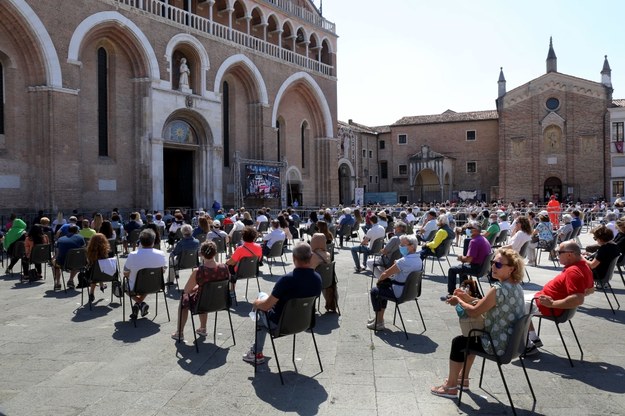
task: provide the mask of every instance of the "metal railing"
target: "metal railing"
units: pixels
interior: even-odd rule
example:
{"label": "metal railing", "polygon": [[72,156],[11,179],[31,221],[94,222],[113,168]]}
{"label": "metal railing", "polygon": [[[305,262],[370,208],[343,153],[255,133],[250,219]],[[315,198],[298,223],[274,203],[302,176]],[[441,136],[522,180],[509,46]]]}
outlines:
{"label": "metal railing", "polygon": [[331,22],[324,18],[302,7],[295,5],[291,0],[262,0],[266,3],[271,4],[284,11],[301,19],[313,24],[333,33],[336,33],[336,27],[335,23]]}
{"label": "metal railing", "polygon": [[[236,30],[205,18],[188,12],[177,7],[163,3],[159,0],[112,0],[117,3],[146,12],[155,16],[166,19],[172,22],[224,40],[232,42],[258,52],[328,76],[333,76],[333,67],[320,61],[288,50],[245,33]],[[316,16],[316,15],[285,0],[264,0],[281,8],[285,8],[286,11],[299,9],[298,14]]]}

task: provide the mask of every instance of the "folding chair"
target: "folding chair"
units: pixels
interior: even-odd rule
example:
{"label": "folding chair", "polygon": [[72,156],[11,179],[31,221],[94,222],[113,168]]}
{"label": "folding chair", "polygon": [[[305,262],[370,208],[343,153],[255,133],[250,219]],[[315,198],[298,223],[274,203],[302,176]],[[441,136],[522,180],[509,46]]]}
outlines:
{"label": "folding chair", "polygon": [[[401,312],[398,305],[408,301],[414,300],[424,327],[425,332],[427,329],[418,303],[418,299],[421,295],[423,271],[413,271],[408,276],[404,284],[404,287],[401,294],[398,298],[380,295],[379,299],[390,301],[395,303],[395,308],[393,320],[393,325],[395,325],[397,313],[399,313],[400,319],[404,333],[405,333],[406,339],[409,339],[407,333]],[[374,327],[377,328],[377,314],[376,312]],[[377,332],[376,328],[375,332]]]}
{"label": "folding chair", "polygon": [[[99,262],[96,262],[91,268],[89,275],[87,277],[89,284],[86,288],[89,289],[91,284],[119,281],[119,268],[116,269],[113,275],[105,274],[100,268]],[[81,288],[81,305],[84,305],[84,301],[83,299],[85,287]],[[110,303],[114,302],[113,301],[113,286],[111,283],[111,288]],[[89,298],[89,309],[92,310],[92,302]]]}
{"label": "folding chair", "polygon": [[[273,350],[280,377],[281,382],[284,386],[284,382],[275,346],[274,339],[289,335],[293,335],[292,361],[297,372],[295,360],[295,348],[296,334],[308,330],[310,330],[321,371],[323,373],[323,369],[318,349],[314,335],[315,317],[315,309],[314,307],[317,296],[304,298],[295,298],[288,300],[283,309],[276,328],[274,329],[268,329]],[[255,360],[254,367],[254,371],[256,375],[257,364]],[[258,310],[255,322],[259,322]],[[255,338],[254,351],[256,355],[256,340]]]}
{"label": "folding chair", "polygon": [[[466,368],[467,358],[469,354],[477,355],[483,358],[482,369],[481,368],[479,387],[482,388],[483,377],[485,362],[487,360],[496,362],[513,412],[516,416],[516,412],[505,377],[501,368],[503,364],[508,364],[517,357],[520,361],[535,404],[536,398],[524,363],[523,356],[527,344],[528,332],[532,314],[530,313],[518,319],[513,328],[513,333],[509,339],[507,347],[503,355],[491,354],[469,348],[469,341],[467,341],[467,347],[465,351],[463,370],[462,374],[465,374]],[[492,341],[491,335],[488,331],[476,329],[472,329],[469,334],[471,336],[485,335]],[[462,382],[460,385],[460,391],[458,399],[458,406],[460,406],[464,387]]]}
{"label": "folding chair", "polygon": [[286,260],[283,257],[283,249],[284,241],[276,241],[271,247],[269,253],[265,257],[270,270],[270,273],[273,277],[272,268],[272,263],[275,263],[275,258],[277,257],[282,260],[284,273],[286,274],[286,270],[285,265]]}
{"label": "folding chair", "polygon": [[[124,277],[125,282],[124,287],[128,295],[129,301],[132,306],[133,296],[139,295],[156,294],[156,309],[154,317],[155,319],[158,314],[158,293],[163,293],[168,317],[168,321],[170,321],[170,316],[168,308],[167,299],[165,295],[165,285],[163,269],[159,267],[160,268],[150,268],[140,269],[137,273],[134,288],[131,290],[129,286],[129,281],[128,277]],[[125,296],[122,303],[123,313],[123,319],[125,322]],[[136,326],[136,317],[133,321],[135,328]]]}
{"label": "folding chair", "polygon": [[599,290],[603,292],[614,315],[615,311],[609,298],[607,291],[608,288],[612,294],[617,305],[617,309],[620,310],[620,304],[611,286],[610,282],[612,279],[614,272],[614,270],[620,258],[617,255],[611,262],[606,272],[605,276],[599,279],[595,279],[596,286]]}
{"label": "folding chair", "polygon": [[[202,286],[196,303],[190,310],[191,320],[194,337],[194,341],[197,353],[199,353],[199,348],[197,340],[197,336],[194,319],[195,315],[215,312],[214,335],[214,345],[216,342],[217,312],[225,310],[228,314],[233,341],[233,345],[236,345],[231,316],[230,312],[229,280],[222,280],[220,281],[213,281],[207,282]],[[181,314],[179,313],[178,329],[177,333],[182,334],[181,321]],[[180,309],[182,306],[182,299],[180,303]],[[178,344],[182,339],[178,338]]]}
{"label": "folding chair", "polygon": [[571,320],[575,314],[578,308],[568,309],[564,309],[562,314],[558,316],[554,316],[555,309],[551,308],[552,313],[553,314],[549,316],[540,314],[536,315],[539,319],[539,323],[538,328],[537,335],[540,336],[541,324],[543,319],[554,322],[571,366],[574,367],[573,362],[571,358],[567,347],[561,332],[559,325],[568,321],[581,354],[580,361],[584,360],[583,359],[583,351],[575,331]]}
{"label": "folding chair", "polygon": [[258,257],[245,257],[240,260],[237,266],[236,275],[236,280],[242,279],[246,279],[246,286],[245,299],[248,300],[247,296],[250,278],[255,278],[258,286],[258,290],[260,293],[260,286],[258,276]]}
{"label": "folding chair", "polygon": [[50,244],[36,244],[31,250],[30,257],[29,261],[30,265],[41,264],[43,269],[44,275],[44,281],[46,278],[47,270],[46,265],[49,264],[52,258],[50,248]]}
{"label": "folding chair", "polygon": [[[330,287],[335,283],[335,261],[325,264],[319,264],[315,270],[321,277],[322,286],[322,290],[328,289]],[[341,315],[339,306],[338,305],[338,292],[335,292],[335,299],[337,310],[339,316]],[[317,309],[320,310],[320,296],[318,299],[318,305]]]}

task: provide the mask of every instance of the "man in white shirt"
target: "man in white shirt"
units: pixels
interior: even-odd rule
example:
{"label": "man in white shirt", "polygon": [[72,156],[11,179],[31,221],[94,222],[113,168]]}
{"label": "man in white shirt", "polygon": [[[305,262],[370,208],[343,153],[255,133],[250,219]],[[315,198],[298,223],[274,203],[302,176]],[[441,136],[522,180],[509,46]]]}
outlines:
{"label": "man in white shirt", "polygon": [[429,211],[425,214],[426,216],[426,222],[424,226],[417,232],[417,237],[420,242],[428,241],[430,235],[433,235],[432,232],[436,232],[437,228],[437,222],[436,220],[437,216],[435,211]]}
{"label": "man in white shirt", "polygon": [[[167,259],[164,252],[153,247],[156,236],[153,230],[149,229],[144,229],[139,236],[141,247],[137,250],[129,254],[124,267],[124,274],[129,280],[129,290],[134,290],[137,273],[139,270],[147,268],[162,268],[164,272],[167,267]],[[149,307],[144,301],[147,295],[137,295],[133,297],[135,303],[132,307],[131,319],[136,319],[140,310],[142,317],[147,316]]]}
{"label": "man in white shirt", "polygon": [[[277,219],[271,220],[271,231],[263,236],[263,245],[262,243],[263,256],[267,256],[270,252],[271,248],[276,242],[285,240],[286,236],[284,232],[280,227],[280,223]],[[262,258],[261,260],[258,265],[262,265]]]}
{"label": "man in white shirt", "polygon": [[416,218],[413,212],[413,208],[411,207],[410,206],[407,210],[407,214],[406,219],[407,223],[412,224],[416,221]]}
{"label": "man in white shirt", "polygon": [[364,258],[362,264],[366,267],[367,258],[371,251],[374,241],[385,236],[385,230],[382,226],[378,224],[378,218],[374,214],[370,219],[372,225],[366,234],[360,245],[351,248],[351,252],[353,257],[356,272],[360,272],[362,269],[359,259],[359,253],[362,253]]}
{"label": "man in white shirt", "polygon": [[508,232],[511,228],[511,226],[507,219],[507,214],[505,213],[499,213],[499,222],[500,232],[503,231],[508,230]]}
{"label": "man in white shirt", "polygon": [[270,221],[268,219],[268,218],[263,210],[259,210],[257,213],[256,224],[256,229],[258,229],[259,228],[261,223]]}

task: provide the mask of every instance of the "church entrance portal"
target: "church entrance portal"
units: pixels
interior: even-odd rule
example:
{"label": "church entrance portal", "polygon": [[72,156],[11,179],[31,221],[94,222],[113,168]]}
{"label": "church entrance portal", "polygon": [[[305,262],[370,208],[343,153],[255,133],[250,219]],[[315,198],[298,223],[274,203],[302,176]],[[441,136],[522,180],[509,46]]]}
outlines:
{"label": "church entrance portal", "polygon": [[164,179],[164,205],[166,208],[181,207],[193,207],[194,195],[193,196],[194,183],[193,179],[194,175],[193,169],[194,159],[194,152],[189,150],[184,150],[169,148],[163,148],[163,155]]}

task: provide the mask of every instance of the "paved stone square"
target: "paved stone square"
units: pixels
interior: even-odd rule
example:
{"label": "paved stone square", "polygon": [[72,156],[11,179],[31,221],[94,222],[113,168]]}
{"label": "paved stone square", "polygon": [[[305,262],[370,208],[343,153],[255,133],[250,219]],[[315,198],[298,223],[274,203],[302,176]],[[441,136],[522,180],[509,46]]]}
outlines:
{"label": "paved stone square", "polygon": [[[216,346],[212,337],[213,314],[208,319],[208,338],[202,338],[198,354],[190,341],[178,345],[169,336],[176,330],[177,293],[167,297],[172,321],[168,321],[163,298],[159,297],[157,317],[154,295],[147,298],[151,313],[134,327],[130,321],[122,322],[122,309],[117,299],[109,305],[110,293],[97,290],[94,308],[82,307],[80,291],[54,292],[49,268],[47,282],[21,285],[16,275],[0,275],[0,415],[271,415],[276,414],[321,415],[399,415],[512,414],[496,365],[487,361],[482,391],[478,386],[481,361],[477,360],[471,375],[471,392],[464,395],[460,409],[454,400],[432,396],[428,389],[446,378],[451,337],[461,333],[454,309],[438,299],[446,290],[446,281],[436,263],[433,275],[428,264],[419,303],[428,330],[424,330],[414,303],[400,306],[410,335],[407,341],[401,329],[390,325],[393,309],[387,310],[387,330],[375,334],[364,326],[372,314],[368,292],[372,281],[368,274],[355,274],[348,244],[336,256],[341,315],[319,315],[315,332],[323,366],[321,373],[310,334],[301,334],[296,337],[295,357],[298,373],[291,359],[292,338],[275,340],[286,385],[281,385],[274,355],[268,338],[264,353],[271,358],[254,373],[253,366],[240,360],[253,339],[253,326],[248,314],[252,308],[244,298],[245,282],[237,284],[238,306],[232,309],[236,346],[233,341],[225,312],[218,313]],[[503,367],[518,414],[571,415],[625,414],[625,337],[623,331],[625,312],[619,310],[613,316],[603,293],[595,293],[579,309],[573,322],[584,351],[583,363],[568,324],[562,326],[562,332],[576,367],[570,367],[554,324],[545,322],[540,336],[545,345],[540,354],[525,360],[537,399],[535,408],[518,359]],[[531,282],[524,285],[526,291],[536,291],[557,273],[545,254],[539,267],[530,267]],[[271,276],[267,265],[262,267],[261,289],[269,293],[279,275]],[[612,282],[619,301],[625,292],[619,273]],[[249,299],[256,295],[255,282],[250,282]],[[185,332],[192,342],[190,321]],[[582,242],[593,241],[585,233]],[[184,281],[190,276],[188,271],[180,277]],[[293,266],[288,254],[287,270]]]}

